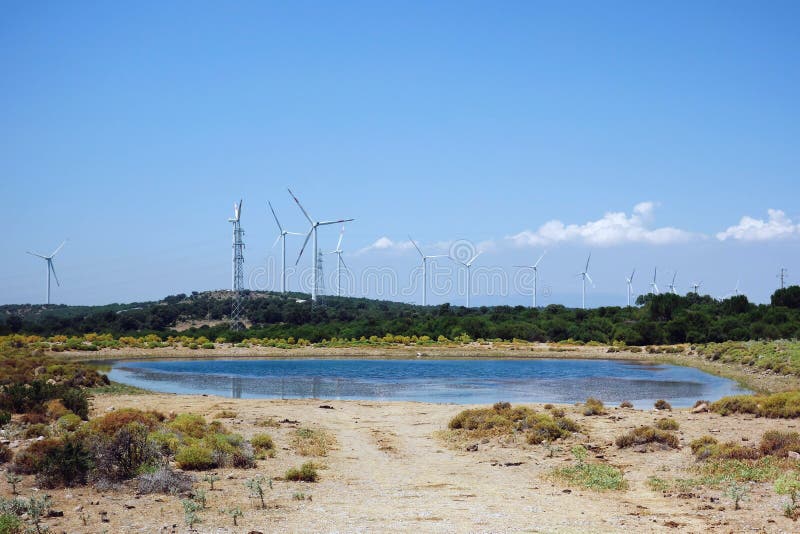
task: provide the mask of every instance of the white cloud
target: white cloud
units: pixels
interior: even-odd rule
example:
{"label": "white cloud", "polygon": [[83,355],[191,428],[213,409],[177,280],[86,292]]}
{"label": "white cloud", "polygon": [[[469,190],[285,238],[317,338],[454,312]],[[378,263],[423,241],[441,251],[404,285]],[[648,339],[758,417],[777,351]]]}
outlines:
{"label": "white cloud", "polygon": [[578,241],[595,246],[609,246],[627,243],[665,244],[688,241],[696,235],[673,227],[649,228],[649,224],[652,220],[655,207],[654,202],[641,202],[635,206],[630,216],[623,212],[608,212],[602,218],[582,224],[565,224],[558,220],[548,221],[534,231],[526,230],[506,238],[518,246],[539,246],[570,241]]}
{"label": "white cloud", "polygon": [[386,236],[382,236],[371,244],[359,250],[356,254],[361,254],[373,251],[404,251],[413,248],[413,246],[410,241],[404,241],[396,242]]}
{"label": "white cloud", "polygon": [[773,209],[768,209],[768,220],[756,219],[749,216],[743,216],[738,224],[716,234],[717,239],[724,241],[729,238],[738,240],[749,241],[762,241],[775,240],[798,236],[800,236],[800,224],[793,224],[792,220],[781,210]]}

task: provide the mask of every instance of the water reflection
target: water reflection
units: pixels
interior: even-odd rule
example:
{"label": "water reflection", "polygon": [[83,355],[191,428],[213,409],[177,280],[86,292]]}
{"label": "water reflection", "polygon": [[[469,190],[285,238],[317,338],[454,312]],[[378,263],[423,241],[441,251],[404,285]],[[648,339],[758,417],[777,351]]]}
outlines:
{"label": "water reflection", "polygon": [[666,398],[675,406],[690,406],[699,398],[714,400],[722,396],[744,392],[734,382],[690,368],[668,365],[646,365],[614,360],[274,360],[204,360],[200,361],[161,361],[121,362],[114,365],[108,376],[113,380],[157,391],[179,393],[205,393],[238,398],[303,398],[401,400],[432,402],[475,403],[491,403],[501,399],[513,402],[550,402],[569,403],[582,401],[589,396],[599,397],[609,404],[629,400],[639,407],[651,406],[655,399]]}

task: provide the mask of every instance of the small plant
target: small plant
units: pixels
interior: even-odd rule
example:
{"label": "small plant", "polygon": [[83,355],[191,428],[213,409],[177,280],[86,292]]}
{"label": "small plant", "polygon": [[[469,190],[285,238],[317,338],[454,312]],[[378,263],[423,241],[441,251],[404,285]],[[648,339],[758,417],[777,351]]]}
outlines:
{"label": "small plant", "polygon": [[570,449],[577,462],[579,466],[583,466],[588,453],[587,449],[581,445],[577,445]]}
{"label": "small plant", "polygon": [[292,444],[298,454],[302,456],[326,456],[331,448],[335,445],[335,438],[327,431],[320,429],[315,429],[304,427],[296,430],[292,440]]}
{"label": "small plant", "polygon": [[188,473],[182,473],[173,471],[169,466],[163,466],[151,473],[146,473],[137,477],[137,485],[139,493],[144,494],[158,493],[167,494],[177,494],[186,492],[191,490],[195,477]]}
{"label": "small plant", "polygon": [[18,495],[16,485],[21,482],[22,478],[18,475],[12,472],[7,471],[5,476],[7,483],[11,485],[12,489],[12,495]]}
{"label": "small plant", "polygon": [[227,510],[226,509],[226,513],[232,517],[233,522],[233,526],[238,526],[237,523],[237,518],[243,516],[243,514],[242,510],[238,507],[234,507]]}
{"label": "small plant", "polygon": [[777,430],[771,430],[764,433],[760,442],[759,449],[763,455],[774,455],[780,457],[787,457],[790,451],[796,452],[800,452],[800,434],[797,432],[788,432]]}
{"label": "small plant", "polygon": [[22,523],[18,517],[9,513],[2,513],[0,516],[0,534],[19,534],[22,530]]}
{"label": "small plant", "polygon": [[548,452],[548,457],[550,458],[554,457],[555,453],[561,452],[563,448],[553,445],[551,441],[547,441],[544,445],[546,449]]}
{"label": "small plant", "polygon": [[630,401],[624,400],[620,405],[621,408],[633,408],[633,404]]}
{"label": "small plant", "polygon": [[[256,498],[260,500],[260,505],[261,509],[267,508],[264,499],[264,491],[263,484],[265,480],[263,476],[258,476],[254,478],[249,479],[245,482],[245,486],[250,490],[250,497],[255,499]],[[270,488],[271,486],[271,479],[270,481]]]}
{"label": "small plant", "polygon": [[656,410],[662,410],[671,411],[672,409],[671,405],[667,401],[663,399],[658,399],[660,400],[655,401],[654,406]]}
{"label": "small plant", "polygon": [[603,415],[606,413],[605,408],[603,402],[598,399],[591,397],[589,397],[584,404],[583,415],[588,416],[599,415]]}
{"label": "small plant", "polygon": [[299,468],[291,468],[285,473],[285,480],[309,482],[316,482],[318,479],[318,473],[315,465],[311,462],[306,462]]}
{"label": "small plant", "polygon": [[260,458],[264,458],[267,456],[274,454],[275,446],[273,439],[268,433],[255,434],[251,439],[250,442],[256,454]]}
{"label": "small plant", "polygon": [[238,416],[237,412],[232,411],[228,410],[224,410],[219,412],[215,415],[215,419],[233,419],[237,417]]}
{"label": "small plant", "polygon": [[293,500],[302,501],[306,500],[306,497],[304,493],[300,492],[297,492],[293,494]]}
{"label": "small plant", "polygon": [[550,403],[548,403],[543,406],[543,408],[546,410],[552,410],[554,407],[554,405]]}
{"label": "small plant", "polygon": [[669,432],[646,426],[639,426],[628,433],[617,437],[615,441],[617,447],[624,448],[639,445],[645,445],[651,443],[658,443],[666,447],[675,448],[679,448],[679,440],[677,436]]}
{"label": "small plant", "polygon": [[734,503],[734,510],[739,510],[741,501],[746,499],[750,491],[750,489],[745,485],[734,481],[728,485],[725,491],[725,496],[731,499]]}
{"label": "small plant", "polygon": [[26,504],[26,511],[34,527],[37,534],[41,534],[43,532],[41,522],[42,517],[45,516],[50,509],[51,503],[51,497],[48,495],[40,497],[30,497]]}
{"label": "small plant", "polygon": [[10,412],[4,410],[0,410],[0,426],[4,426],[10,422],[12,417]]}
{"label": "small plant", "polygon": [[206,497],[206,491],[199,489],[195,489],[192,495],[192,499],[200,505],[201,509],[205,509],[207,504]]}
{"label": "small plant", "polygon": [[200,523],[201,520],[197,513],[201,506],[198,502],[190,499],[182,499],[181,502],[183,506],[184,510],[184,517],[186,525],[191,529],[193,529],[195,524]]}
{"label": "small plant", "polygon": [[552,471],[551,476],[597,491],[608,490],[621,490],[627,487],[621,470],[611,465],[598,463],[585,463],[588,452],[582,445],[577,445],[571,449],[577,463],[574,466],[559,468]]}
{"label": "small plant", "polygon": [[782,495],[788,495],[791,501],[784,506],[784,513],[788,518],[793,518],[797,515],[798,507],[798,499],[800,499],[800,481],[796,471],[788,471],[782,475],[775,481],[774,488],[777,494]]}
{"label": "small plant", "polygon": [[679,430],[679,423],[675,420],[671,418],[662,418],[657,420],[655,424],[656,428],[661,430],[670,431]]}
{"label": "small plant", "polygon": [[207,474],[203,477],[203,481],[208,482],[210,487],[210,491],[214,491],[214,484],[215,482],[220,480],[220,476],[217,475],[213,473],[209,473],[211,474]]}

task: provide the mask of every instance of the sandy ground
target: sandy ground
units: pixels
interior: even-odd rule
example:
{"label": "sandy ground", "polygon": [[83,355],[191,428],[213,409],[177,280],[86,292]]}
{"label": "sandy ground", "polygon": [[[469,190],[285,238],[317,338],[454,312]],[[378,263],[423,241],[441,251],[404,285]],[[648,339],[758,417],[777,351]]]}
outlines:
{"label": "sandy ground", "polygon": [[[569,416],[585,426],[585,434],[570,438],[551,459],[543,446],[527,446],[523,440],[481,443],[473,453],[440,437],[450,418],[464,408],[456,405],[395,402],[230,399],[218,397],[156,394],[134,396],[100,396],[94,400],[94,414],[124,407],[204,414],[209,420],[221,410],[235,411],[237,418],[224,420],[227,427],[248,437],[264,430],[274,436],[278,449],[277,457],[259,461],[254,470],[227,469],[218,471],[222,478],[208,494],[208,508],[200,514],[203,522],[196,528],[201,532],[545,532],[799,532],[800,526],[781,515],[783,498],[775,495],[770,484],[752,484],[750,497],[737,512],[719,490],[697,490],[687,495],[666,495],[650,490],[645,482],[650,474],[665,478],[692,476],[693,458],[689,449],[644,453],[618,449],[611,444],[615,436],[637,425],[651,423],[665,414],[661,412],[614,408],[605,416],[583,417],[576,406],[565,406]],[[132,488],[102,492],[85,487],[47,491],[65,516],[46,520],[53,532],[121,533],[144,532],[187,532],[178,497],[163,495],[135,496]],[[290,447],[290,435],[298,425],[324,428],[334,435],[339,445],[324,458],[311,458],[324,466],[319,483],[274,481],[273,490],[267,490],[267,510],[256,509],[243,482],[252,476],[282,477],[286,469],[310,459],[296,454]],[[681,445],[710,432],[719,439],[755,442],[766,429],[797,427],[796,422],[759,419],[747,416],[724,417],[678,410],[671,414],[680,424]],[[590,461],[608,462],[624,469],[629,490],[597,493],[548,479],[550,469],[572,463],[569,447],[580,442],[591,448]],[[300,422],[282,424],[277,428],[259,428],[254,423],[267,417]],[[239,505],[244,512],[237,528],[221,510]],[[19,487],[24,495],[33,493],[31,476]],[[294,500],[296,492],[311,496],[311,500]],[[107,512],[109,523],[100,522],[100,512]],[[7,497],[10,489],[4,483],[0,492]],[[195,487],[209,488],[201,480]]]}

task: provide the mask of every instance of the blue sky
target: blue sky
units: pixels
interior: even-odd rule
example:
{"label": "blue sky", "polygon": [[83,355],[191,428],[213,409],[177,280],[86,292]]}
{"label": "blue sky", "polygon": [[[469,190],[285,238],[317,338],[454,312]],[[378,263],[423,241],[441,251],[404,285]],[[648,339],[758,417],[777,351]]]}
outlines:
{"label": "blue sky", "polygon": [[[277,283],[259,274],[275,261],[275,228],[265,206],[269,198],[289,229],[303,231],[305,224],[285,189],[290,186],[316,218],[356,217],[344,236],[345,259],[360,283],[365,273],[387,268],[406,281],[419,259],[403,240],[411,233],[429,253],[446,253],[455,240],[468,240],[483,254],[474,265],[515,278],[513,265],[532,262],[547,248],[539,284],[549,295],[539,303],[580,304],[578,273],[591,250],[589,305],[625,303],[625,276],[636,266],[635,293],[643,293],[656,265],[664,288],[676,269],[681,293],[696,279],[715,297],[729,293],[736,284],[755,301],[765,301],[775,288],[777,268],[786,265],[792,282],[800,275],[800,211],[798,207],[800,116],[800,6],[795,2],[612,2],[290,2],[255,2],[5,3],[0,21],[0,186],[3,260],[0,264],[0,303],[41,302],[44,297],[44,263],[24,251],[48,252],[70,238],[54,262],[63,286],[53,288],[53,302],[88,304],[153,299],[176,293],[230,287],[230,224],[233,202],[242,197],[248,279],[268,289]],[[477,284],[472,304],[528,303],[530,296]],[[429,301],[464,303],[463,290],[442,288]],[[322,250],[334,248],[339,229],[330,227],[319,233]],[[387,298],[419,302],[417,286]],[[361,283],[351,291],[378,294]],[[288,245],[292,264],[300,242]]]}

